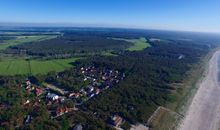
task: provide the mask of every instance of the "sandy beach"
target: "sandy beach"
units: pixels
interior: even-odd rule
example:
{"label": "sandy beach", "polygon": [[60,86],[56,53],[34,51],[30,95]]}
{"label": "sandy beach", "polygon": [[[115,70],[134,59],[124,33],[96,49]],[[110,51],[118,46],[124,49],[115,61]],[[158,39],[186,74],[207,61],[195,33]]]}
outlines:
{"label": "sandy beach", "polygon": [[179,127],[179,130],[220,130],[220,87],[218,83],[218,56],[220,55],[220,51],[217,51],[217,53],[216,51],[211,59],[210,58],[208,70],[204,78],[199,85],[199,88],[194,97],[188,109],[185,117]]}

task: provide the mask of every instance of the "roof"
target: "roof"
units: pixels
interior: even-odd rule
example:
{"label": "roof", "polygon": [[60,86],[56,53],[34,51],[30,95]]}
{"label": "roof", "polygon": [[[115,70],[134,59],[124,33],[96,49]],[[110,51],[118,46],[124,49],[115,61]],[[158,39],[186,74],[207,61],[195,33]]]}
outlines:
{"label": "roof", "polygon": [[117,115],[116,115],[112,117],[113,124],[116,126],[120,125],[123,121],[122,117],[121,117]]}
{"label": "roof", "polygon": [[47,98],[53,98],[58,96],[58,95],[51,93],[53,94],[48,93]]}
{"label": "roof", "polygon": [[35,88],[35,92],[38,97],[40,94],[42,94],[43,90],[44,89],[39,88]]}
{"label": "roof", "polygon": [[82,125],[80,124],[76,124],[78,125],[74,126],[73,130],[82,130]]}

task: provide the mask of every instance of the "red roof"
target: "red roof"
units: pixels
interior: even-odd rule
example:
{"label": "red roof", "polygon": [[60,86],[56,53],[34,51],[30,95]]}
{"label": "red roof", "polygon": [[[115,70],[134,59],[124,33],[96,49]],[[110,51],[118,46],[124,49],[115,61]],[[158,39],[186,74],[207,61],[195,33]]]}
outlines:
{"label": "red roof", "polygon": [[35,94],[38,96],[42,94],[43,92],[44,91],[40,88],[36,88],[35,90]]}
{"label": "red roof", "polygon": [[123,119],[119,116],[114,116],[113,119],[114,122],[113,122],[115,126],[119,126],[123,121]]}
{"label": "red roof", "polygon": [[65,107],[61,107],[57,109],[56,112],[57,115],[61,115],[65,113],[69,112],[69,108]]}

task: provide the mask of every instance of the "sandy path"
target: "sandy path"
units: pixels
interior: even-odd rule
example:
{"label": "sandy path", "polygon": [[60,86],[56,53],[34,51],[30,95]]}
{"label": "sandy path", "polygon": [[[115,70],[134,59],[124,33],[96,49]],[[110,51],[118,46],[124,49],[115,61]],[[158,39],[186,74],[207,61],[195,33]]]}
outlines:
{"label": "sandy path", "polygon": [[192,101],[191,105],[190,105],[185,118],[179,128],[179,130],[220,130],[220,87],[218,84],[218,56],[220,55],[220,51],[216,51],[209,62],[208,72],[200,84],[200,86]]}
{"label": "sandy path", "polygon": [[148,130],[150,129],[142,124],[137,124],[139,125],[131,126],[133,127],[129,130]]}

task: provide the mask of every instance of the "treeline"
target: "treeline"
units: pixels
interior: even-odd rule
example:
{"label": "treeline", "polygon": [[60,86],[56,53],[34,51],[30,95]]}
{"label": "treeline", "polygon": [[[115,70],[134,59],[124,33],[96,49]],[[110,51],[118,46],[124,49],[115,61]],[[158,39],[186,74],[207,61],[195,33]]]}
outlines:
{"label": "treeline", "polygon": [[133,44],[123,41],[114,40],[107,37],[103,37],[92,35],[85,35],[77,34],[79,35],[73,34],[66,34],[63,36],[61,36],[57,38],[38,42],[35,42],[17,45],[11,47],[6,50],[6,53],[20,54],[20,52],[25,50],[27,55],[38,56],[50,56],[72,54],[76,54],[97,53],[101,53],[107,51],[116,51],[123,50],[127,48]]}
{"label": "treeline", "polygon": [[17,37],[9,36],[1,36],[0,34],[0,45],[2,41],[3,42],[7,40],[17,39],[15,38]]}

